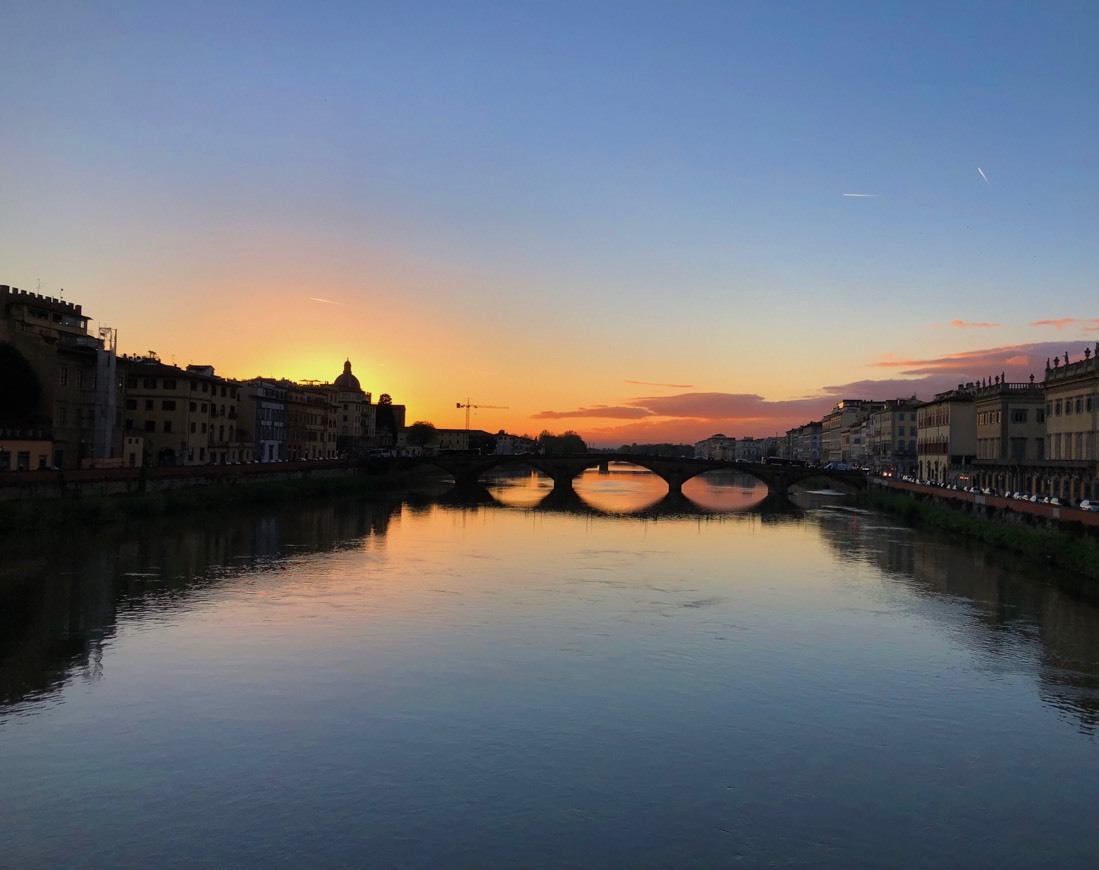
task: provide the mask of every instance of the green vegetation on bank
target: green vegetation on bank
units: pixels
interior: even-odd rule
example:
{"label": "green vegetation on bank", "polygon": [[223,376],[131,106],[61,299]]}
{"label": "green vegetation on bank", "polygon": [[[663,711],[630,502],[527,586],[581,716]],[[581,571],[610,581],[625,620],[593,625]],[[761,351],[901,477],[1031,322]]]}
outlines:
{"label": "green vegetation on bank", "polygon": [[439,473],[431,469],[421,469],[403,473],[366,474],[271,481],[258,481],[190,486],[152,492],[110,495],[89,495],[0,502],[0,526],[6,535],[49,529],[55,530],[76,523],[86,526],[105,526],[134,519],[162,517],[191,513],[215,514],[252,506],[292,504],[311,499],[352,498],[367,495],[398,494],[413,485],[437,478]]}
{"label": "green vegetation on bank", "polygon": [[936,529],[952,535],[979,541],[997,549],[1056,566],[1091,580],[1099,579],[1099,540],[1082,532],[1058,529],[1038,528],[977,516],[880,488],[872,488],[855,496],[857,504],[885,511],[898,516],[908,524],[921,529]]}

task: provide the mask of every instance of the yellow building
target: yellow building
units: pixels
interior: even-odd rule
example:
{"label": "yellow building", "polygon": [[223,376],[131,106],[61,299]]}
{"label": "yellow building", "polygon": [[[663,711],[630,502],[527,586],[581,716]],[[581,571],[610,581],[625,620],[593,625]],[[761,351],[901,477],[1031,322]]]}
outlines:
{"label": "yellow building", "polygon": [[1045,393],[1046,459],[1048,493],[1069,500],[1099,497],[1099,411],[1099,343],[1094,353],[1088,348],[1081,359],[1070,363],[1067,352],[1063,360],[1058,357],[1046,369],[1043,385]]}

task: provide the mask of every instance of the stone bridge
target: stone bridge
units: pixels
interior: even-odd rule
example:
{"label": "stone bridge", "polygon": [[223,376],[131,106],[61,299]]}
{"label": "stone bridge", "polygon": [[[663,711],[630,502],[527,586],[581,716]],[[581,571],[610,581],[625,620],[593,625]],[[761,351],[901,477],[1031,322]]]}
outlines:
{"label": "stone bridge", "polygon": [[520,467],[533,468],[552,479],[555,491],[571,491],[573,480],[589,467],[606,468],[611,462],[628,463],[647,469],[665,481],[671,494],[680,494],[686,481],[705,472],[717,470],[732,470],[752,476],[764,483],[772,495],[784,495],[791,486],[808,478],[826,478],[850,489],[866,489],[867,476],[861,471],[842,471],[786,465],[662,457],[614,453],[597,453],[559,456],[523,455],[448,455],[411,457],[399,460],[402,464],[436,466],[454,477],[456,488],[470,490],[478,486],[482,475],[493,470]]}

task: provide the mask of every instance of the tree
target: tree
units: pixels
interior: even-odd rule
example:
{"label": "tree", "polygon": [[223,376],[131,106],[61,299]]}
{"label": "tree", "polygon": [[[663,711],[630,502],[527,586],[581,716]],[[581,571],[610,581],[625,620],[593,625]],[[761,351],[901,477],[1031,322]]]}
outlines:
{"label": "tree", "polygon": [[422,449],[434,443],[438,440],[438,434],[435,427],[432,423],[425,421],[417,421],[406,427],[406,440],[410,446],[418,447]]}
{"label": "tree", "polygon": [[380,405],[392,405],[392,398],[388,393],[384,393],[379,396],[378,403]]}
{"label": "tree", "polygon": [[562,435],[555,435],[544,429],[538,439],[540,451],[543,455],[559,455],[582,454],[587,452],[587,448],[583,438],[571,429]]}

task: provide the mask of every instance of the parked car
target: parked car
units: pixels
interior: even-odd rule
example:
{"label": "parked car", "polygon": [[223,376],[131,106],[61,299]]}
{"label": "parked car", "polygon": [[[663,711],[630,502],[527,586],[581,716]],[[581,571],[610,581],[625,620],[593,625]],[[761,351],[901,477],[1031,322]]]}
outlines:
{"label": "parked car", "polygon": [[1094,512],[1099,512],[1099,501],[1093,501],[1085,499],[1080,502],[1079,507],[1082,510]]}

